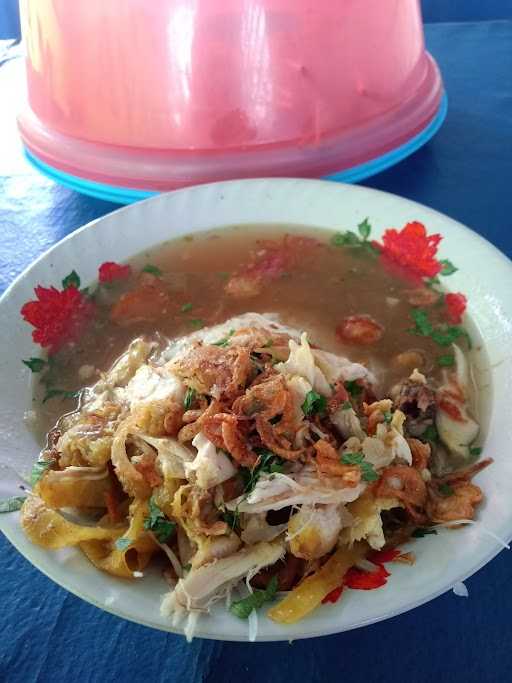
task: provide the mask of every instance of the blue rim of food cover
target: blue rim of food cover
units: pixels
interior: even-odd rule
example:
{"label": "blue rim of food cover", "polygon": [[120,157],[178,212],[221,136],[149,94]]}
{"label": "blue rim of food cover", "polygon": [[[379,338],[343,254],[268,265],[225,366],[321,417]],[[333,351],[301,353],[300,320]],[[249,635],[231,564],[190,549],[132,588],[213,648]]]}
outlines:
{"label": "blue rim of food cover", "polygon": [[[392,166],[412,154],[432,138],[442,125],[447,113],[447,96],[443,93],[438,110],[433,118],[422,131],[400,146],[380,156],[356,166],[325,176],[324,179],[348,183],[354,183],[372,176]],[[29,162],[42,173],[63,186],[89,196],[120,204],[130,204],[155,195],[160,192],[119,186],[113,186],[92,181],[59,170],[43,162],[32,152],[25,147],[24,152]]]}

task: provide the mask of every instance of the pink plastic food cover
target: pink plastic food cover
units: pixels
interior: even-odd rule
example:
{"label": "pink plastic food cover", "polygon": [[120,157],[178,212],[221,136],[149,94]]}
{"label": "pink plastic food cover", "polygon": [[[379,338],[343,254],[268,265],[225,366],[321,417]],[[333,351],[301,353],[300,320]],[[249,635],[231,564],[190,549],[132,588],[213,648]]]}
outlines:
{"label": "pink plastic food cover", "polygon": [[192,183],[229,178],[268,175],[321,176],[359,165],[406,143],[430,123],[440,108],[443,87],[436,64],[425,50],[418,0],[72,0],[21,0],[27,56],[28,104],[18,119],[21,133],[27,149],[45,163],[64,172],[102,183],[148,189],[169,189]]}

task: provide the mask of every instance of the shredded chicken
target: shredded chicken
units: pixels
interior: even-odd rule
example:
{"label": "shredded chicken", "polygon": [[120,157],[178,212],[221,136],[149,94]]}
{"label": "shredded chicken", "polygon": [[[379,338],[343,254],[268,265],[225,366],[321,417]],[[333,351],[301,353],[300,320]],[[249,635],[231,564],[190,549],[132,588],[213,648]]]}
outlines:
{"label": "shredded chicken", "polygon": [[[487,458],[455,472],[433,466],[440,450],[469,458],[478,426],[471,416],[468,364],[462,352],[455,346],[456,369],[445,370],[441,385],[434,390],[433,380],[415,368],[429,368],[417,352],[408,352],[394,365],[414,371],[387,397],[367,367],[310,345],[307,333],[287,328],[269,317],[249,313],[159,347],[139,339],[92,389],[78,412],[64,417],[50,435],[44,457],[49,466],[34,489],[38,510],[28,503],[22,523],[35,541],[54,549],[66,545],[55,530],[63,529],[71,536],[77,531],[56,510],[76,504],[77,511],[99,513],[99,525],[78,528],[87,556],[99,567],[115,575],[133,579],[133,558],[137,558],[137,571],[145,567],[154,552],[163,551],[173,589],[162,603],[165,614],[189,615],[187,633],[192,630],[195,617],[244,581],[249,591],[278,584],[280,590],[299,591],[317,579],[318,603],[344,579],[341,574],[322,582],[330,566],[347,568],[356,560],[361,572],[375,567],[363,558],[370,547],[377,551],[409,538],[414,527],[473,519],[484,494],[471,479],[492,461]],[[235,274],[226,286],[231,297],[256,295],[288,259],[286,252],[263,249],[248,271]],[[378,344],[383,328],[363,315],[349,321],[353,341]],[[410,297],[427,297],[424,290],[409,293]],[[434,424],[444,445],[436,443]],[[407,553],[396,561],[413,562]]]}
{"label": "shredded chicken", "polygon": [[327,505],[310,508],[303,506],[299,512],[292,516],[288,525],[288,537],[290,545],[290,551],[294,556],[307,560],[313,560],[323,557],[333,549],[337,542],[343,523],[343,515],[338,505]]}
{"label": "shredded chicken", "polygon": [[284,555],[284,549],[282,544],[276,541],[272,543],[260,543],[241,550],[233,555],[214,561],[196,569],[191,570],[184,579],[180,579],[175,589],[164,602],[162,606],[162,612],[168,613],[179,607],[189,610],[204,610],[210,607],[212,603],[219,599],[223,594],[218,592],[223,586],[230,585],[249,574],[256,574],[261,568],[272,565]]}

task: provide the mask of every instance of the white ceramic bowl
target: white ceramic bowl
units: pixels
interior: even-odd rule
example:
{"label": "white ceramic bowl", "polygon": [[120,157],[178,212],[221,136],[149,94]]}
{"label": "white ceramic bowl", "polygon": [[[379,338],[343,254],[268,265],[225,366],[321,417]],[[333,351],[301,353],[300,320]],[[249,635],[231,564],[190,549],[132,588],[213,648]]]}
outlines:
{"label": "white ceramic bowl", "polygon": [[[500,551],[501,546],[490,534],[508,541],[512,536],[512,459],[509,452],[512,435],[510,399],[512,392],[512,355],[509,347],[512,329],[512,266],[509,260],[481,237],[460,224],[419,204],[363,187],[310,180],[280,179],[255,179],[198,186],[162,195],[114,212],[81,228],[50,249],[19,277],[0,299],[0,369],[4,390],[0,394],[0,463],[25,472],[41,448],[22,420],[24,412],[31,407],[31,376],[20,360],[39,353],[32,343],[29,327],[18,314],[23,303],[32,298],[35,284],[56,285],[74,267],[85,283],[95,280],[98,265],[107,260],[122,261],[169,238],[233,224],[283,224],[351,230],[368,215],[377,238],[387,226],[401,227],[411,219],[423,222],[430,233],[439,232],[445,237],[439,250],[443,258],[450,258],[461,269],[446,282],[451,289],[465,292],[469,299],[469,312],[486,349],[476,354],[478,380],[488,396],[489,415],[484,454],[495,458],[495,463],[477,478],[487,497],[479,512],[480,524],[453,531],[441,530],[437,536],[428,536],[414,543],[415,567],[396,565],[386,586],[376,591],[346,591],[340,604],[320,607],[311,617],[292,627],[281,627],[260,615],[258,640],[286,640],[324,635],[354,628],[394,616],[434,598],[477,571]],[[51,552],[33,545],[23,536],[17,513],[0,515],[0,530],[29,561],[61,586],[97,606],[122,617],[159,629],[172,631],[170,623],[159,615],[159,603],[167,587],[156,571],[132,582],[116,579],[95,569],[78,550]],[[247,640],[247,625],[218,606],[211,615],[200,619],[196,635],[227,640]],[[3,467],[0,494],[14,494],[12,471]]]}

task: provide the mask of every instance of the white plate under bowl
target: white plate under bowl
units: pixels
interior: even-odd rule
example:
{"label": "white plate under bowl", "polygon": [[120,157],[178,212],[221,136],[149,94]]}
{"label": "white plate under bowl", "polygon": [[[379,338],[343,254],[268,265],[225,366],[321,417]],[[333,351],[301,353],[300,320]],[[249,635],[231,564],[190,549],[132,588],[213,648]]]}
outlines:
{"label": "white plate under bowl", "polygon": [[[423,221],[430,233],[442,233],[441,256],[453,260],[460,270],[446,281],[450,288],[467,294],[470,314],[490,360],[488,366],[483,352],[476,361],[492,407],[485,442],[485,454],[495,458],[495,463],[477,478],[487,497],[478,514],[482,524],[453,531],[445,530],[414,543],[417,562],[413,568],[396,564],[386,586],[376,591],[346,591],[340,604],[323,606],[298,625],[282,627],[265,618],[263,609],[259,621],[258,640],[286,640],[324,635],[354,628],[394,616],[436,597],[479,569],[499,552],[501,546],[484,529],[508,541],[512,536],[512,459],[509,454],[512,435],[510,400],[512,393],[512,363],[510,347],[512,328],[512,263],[489,243],[462,225],[426,207],[398,197],[362,187],[299,179],[255,179],[198,186],[166,194],[120,209],[76,231],[44,254],[16,280],[0,300],[0,368],[3,390],[0,394],[0,463],[9,463],[23,471],[25,462],[35,460],[40,446],[23,422],[22,416],[31,406],[30,372],[23,367],[20,360],[39,353],[31,341],[30,328],[18,314],[23,303],[32,298],[36,284],[56,285],[74,267],[85,283],[94,281],[99,263],[110,260],[120,262],[169,238],[234,224],[283,224],[352,230],[367,215],[378,238],[387,227],[401,227],[410,220]],[[16,513],[0,515],[0,528],[11,542],[35,566],[60,585],[85,600],[118,616],[159,629],[174,631],[169,622],[159,614],[159,604],[166,587],[156,571],[130,583],[96,570],[78,550],[51,552],[33,545],[24,537]],[[200,618],[196,635],[227,640],[247,640],[247,625],[218,606],[210,616]]]}

